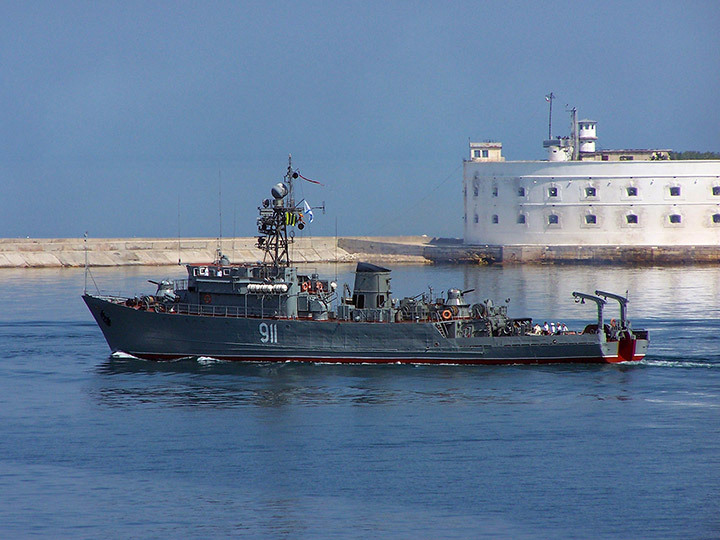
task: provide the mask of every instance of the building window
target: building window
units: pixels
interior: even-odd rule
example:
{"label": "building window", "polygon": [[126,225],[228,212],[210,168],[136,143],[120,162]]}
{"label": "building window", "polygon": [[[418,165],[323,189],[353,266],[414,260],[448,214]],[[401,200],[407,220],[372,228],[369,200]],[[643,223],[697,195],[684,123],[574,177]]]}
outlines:
{"label": "building window", "polygon": [[597,219],[596,215],[588,214],[589,215],[585,215],[585,223],[588,224],[595,224],[597,223]]}
{"label": "building window", "polygon": [[609,155],[605,154],[603,154],[601,158],[602,161],[608,161],[609,159]]}
{"label": "building window", "polygon": [[482,157],[484,158],[488,158],[489,156],[489,151],[485,149],[483,150],[482,151]]}
{"label": "building window", "polygon": [[625,156],[620,156],[619,159],[621,161],[630,161],[634,160],[634,156],[624,155]]}
{"label": "building window", "polygon": [[518,187],[518,196],[521,197],[525,197],[526,192],[524,187],[520,187],[519,189]]}
{"label": "building window", "polygon": [[497,197],[498,195],[498,188],[497,186],[493,186],[492,191],[492,195],[493,197]]}
{"label": "building window", "polygon": [[680,196],[681,191],[679,186],[673,186],[669,188],[670,197],[671,196]]}
{"label": "building window", "polygon": [[588,197],[595,197],[596,195],[596,188],[594,187],[586,187],[585,190],[585,196]]}
{"label": "building window", "polygon": [[517,223],[520,224],[525,224],[526,222],[526,216],[523,214],[519,214],[517,218]]}
{"label": "building window", "polygon": [[555,214],[550,214],[548,217],[548,224],[551,225],[555,225],[559,224],[559,216]]}
{"label": "building window", "polygon": [[626,215],[626,220],[628,224],[637,224],[638,222],[638,216],[634,214],[630,214]]}
{"label": "building window", "polygon": [[497,224],[499,223],[499,219],[498,215],[493,215],[492,218],[492,222],[493,224]]}
{"label": "building window", "polygon": [[474,150],[473,153],[473,157],[475,158],[479,158],[481,157],[481,153],[480,150]]}
{"label": "building window", "polygon": [[556,187],[549,187],[548,190],[548,196],[551,197],[557,197],[558,195],[558,188]]}
{"label": "building window", "polygon": [[713,196],[720,196],[720,186],[713,186],[712,188],[712,192]]}
{"label": "building window", "polygon": [[636,187],[628,187],[626,188],[627,196],[629,197],[633,197],[637,196],[638,191]]}
{"label": "building window", "polygon": [[677,224],[681,223],[682,219],[681,215],[677,214],[673,214],[669,216],[669,219],[670,223]]}
{"label": "building window", "polygon": [[479,217],[476,213],[474,216],[474,223],[479,223]]}
{"label": "building window", "polygon": [[714,224],[720,224],[720,214],[716,214],[718,213],[714,214],[713,213],[712,219]]}

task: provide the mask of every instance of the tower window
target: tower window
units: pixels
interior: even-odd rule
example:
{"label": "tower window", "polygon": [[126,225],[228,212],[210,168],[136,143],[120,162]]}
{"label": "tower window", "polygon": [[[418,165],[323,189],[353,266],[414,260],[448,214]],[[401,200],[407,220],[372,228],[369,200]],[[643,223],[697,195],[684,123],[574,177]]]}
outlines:
{"label": "tower window", "polygon": [[597,217],[596,215],[588,214],[589,215],[585,215],[585,223],[588,224],[596,224],[597,222]]}
{"label": "tower window", "polygon": [[555,214],[552,214],[548,216],[548,224],[553,225],[555,225],[559,223],[559,216]]}
{"label": "tower window", "polygon": [[476,213],[474,216],[474,223],[479,223],[479,217]]}
{"label": "tower window", "polygon": [[671,196],[680,196],[681,191],[679,186],[673,186],[669,188],[670,197]]}
{"label": "tower window", "polygon": [[632,186],[626,188],[627,196],[632,197],[638,196],[637,195],[638,191],[636,187],[632,187]]}
{"label": "tower window", "polygon": [[596,188],[594,187],[586,187],[585,190],[585,196],[588,197],[595,197],[596,195]]}
{"label": "tower window", "polygon": [[492,195],[493,197],[497,197],[498,195],[498,188],[497,186],[493,186],[492,191]]}
{"label": "tower window", "polygon": [[525,224],[526,222],[526,216],[523,214],[519,214],[517,218],[517,223],[520,224]]}
{"label": "tower window", "polygon": [[712,188],[712,192],[713,196],[720,196],[720,186],[713,186]]}
{"label": "tower window", "polygon": [[525,197],[526,194],[525,189],[524,187],[520,187],[519,189],[518,187],[518,196],[521,197]]}
{"label": "tower window", "polygon": [[628,224],[637,224],[638,222],[638,216],[634,214],[630,214],[626,216],[626,220]]}
{"label": "tower window", "polygon": [[473,191],[474,197],[478,197],[479,193],[479,189],[478,186],[474,186]]}
{"label": "tower window", "polygon": [[499,223],[499,219],[498,215],[492,215],[492,222],[493,224],[497,224]]}
{"label": "tower window", "polygon": [[677,214],[673,214],[669,216],[669,219],[670,223],[677,224],[681,223],[682,219],[681,215]]}
{"label": "tower window", "polygon": [[548,196],[551,197],[557,197],[558,195],[558,188],[556,187],[549,187],[548,190]]}

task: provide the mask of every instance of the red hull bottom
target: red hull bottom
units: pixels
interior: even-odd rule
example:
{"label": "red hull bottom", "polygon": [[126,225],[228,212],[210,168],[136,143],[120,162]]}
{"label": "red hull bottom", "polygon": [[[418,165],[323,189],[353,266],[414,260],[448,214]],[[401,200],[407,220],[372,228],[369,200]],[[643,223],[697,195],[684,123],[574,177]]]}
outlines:
{"label": "red hull bottom", "polygon": [[[258,363],[285,363],[289,362],[300,363],[351,364],[382,364],[441,365],[534,365],[557,364],[609,364],[629,362],[638,362],[644,359],[645,355],[634,354],[630,359],[623,356],[614,356],[590,358],[563,358],[529,359],[525,360],[519,359],[493,359],[471,360],[392,358],[354,358],[350,357],[316,358],[270,357],[213,356],[212,358],[223,361]],[[156,354],[140,354],[131,355],[143,359],[161,361],[170,361],[185,358],[196,358],[196,356],[187,356]]]}

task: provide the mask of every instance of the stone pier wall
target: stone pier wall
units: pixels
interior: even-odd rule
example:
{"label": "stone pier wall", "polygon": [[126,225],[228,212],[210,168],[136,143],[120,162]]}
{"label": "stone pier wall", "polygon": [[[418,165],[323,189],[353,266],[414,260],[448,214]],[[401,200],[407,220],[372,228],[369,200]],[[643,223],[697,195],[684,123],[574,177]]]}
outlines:
{"label": "stone pier wall", "polygon": [[[477,246],[465,245],[456,239],[440,239],[421,236],[399,237],[333,237],[299,238],[291,245],[291,259],[297,263],[352,262],[362,260],[379,264],[423,264],[427,263],[452,264],[644,264],[668,265],[691,264],[720,264],[720,246],[531,246]],[[211,238],[154,239],[145,238],[105,239],[92,238],[85,241],[81,239],[0,239],[0,268],[84,267],[86,254],[89,266],[162,265],[175,265],[181,263],[208,263],[215,260],[219,240]],[[221,243],[222,252],[234,263],[254,263],[262,260],[263,253],[255,247],[255,238],[224,238]]]}

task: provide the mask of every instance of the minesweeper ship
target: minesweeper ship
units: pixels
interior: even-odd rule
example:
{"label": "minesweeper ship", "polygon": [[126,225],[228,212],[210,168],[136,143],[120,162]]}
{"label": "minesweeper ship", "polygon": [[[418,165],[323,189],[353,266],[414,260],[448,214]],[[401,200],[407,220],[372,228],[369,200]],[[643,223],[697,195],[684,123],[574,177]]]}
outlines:
{"label": "minesweeper ship", "polygon": [[[596,290],[594,295],[574,292],[575,302],[591,302],[597,305],[598,320],[578,332],[563,331],[549,332],[527,318],[509,318],[506,305],[494,305],[490,300],[469,305],[464,295],[472,291],[450,288],[445,299],[424,295],[396,299],[391,296],[390,270],[370,263],[357,263],[353,291],[346,286],[339,291],[335,282],[302,273],[290,261],[289,246],[293,241],[295,228],[303,229],[310,207],[303,201],[296,205],[293,194],[293,182],[299,175],[290,162],[284,180],[271,188],[272,199],[265,199],[259,209],[257,246],[264,252],[263,262],[252,265],[232,263],[218,251],[217,260],[210,264],[187,264],[188,279],[158,281],[156,294],[129,297],[83,294],[84,299],[112,351],[150,360],[208,357],[225,360],[261,362],[464,364],[608,363],[642,361],[648,348],[648,331],[632,329],[626,316],[628,300],[623,296]],[[619,302],[619,320],[605,324],[603,313],[607,300]]]}

